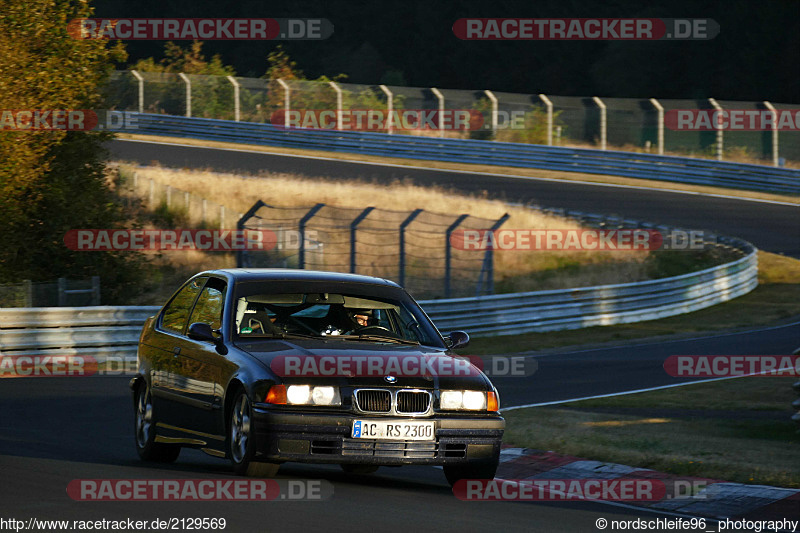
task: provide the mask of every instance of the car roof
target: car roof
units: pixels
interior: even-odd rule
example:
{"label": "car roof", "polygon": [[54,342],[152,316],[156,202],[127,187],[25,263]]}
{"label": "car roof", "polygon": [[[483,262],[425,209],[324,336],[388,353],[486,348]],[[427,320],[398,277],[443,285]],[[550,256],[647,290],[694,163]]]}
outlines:
{"label": "car roof", "polygon": [[394,287],[400,287],[397,283],[381,278],[363,275],[335,272],[293,269],[251,268],[232,268],[203,271],[197,275],[216,275],[225,277],[235,282],[280,280],[293,281],[315,281],[361,283]]}

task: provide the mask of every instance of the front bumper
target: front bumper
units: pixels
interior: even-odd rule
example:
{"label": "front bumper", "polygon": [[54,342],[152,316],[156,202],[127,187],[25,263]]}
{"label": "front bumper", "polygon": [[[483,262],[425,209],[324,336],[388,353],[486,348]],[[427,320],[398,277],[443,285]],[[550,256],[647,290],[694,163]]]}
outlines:
{"label": "front bumper", "polygon": [[[505,421],[500,415],[442,414],[416,419],[435,422],[435,440],[426,441],[378,440],[350,438],[353,420],[384,419],[388,418],[348,413],[324,413],[317,411],[290,411],[266,408],[261,404],[254,407],[253,418],[256,441],[256,460],[268,462],[340,463],[384,465],[441,465],[495,460],[499,455]],[[403,417],[387,417],[394,419]]]}

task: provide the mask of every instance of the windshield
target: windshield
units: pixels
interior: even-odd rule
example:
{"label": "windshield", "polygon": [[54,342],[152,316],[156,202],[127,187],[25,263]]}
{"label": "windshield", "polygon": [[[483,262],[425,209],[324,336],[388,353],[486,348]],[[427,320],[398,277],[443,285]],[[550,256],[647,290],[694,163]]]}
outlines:
{"label": "windshield", "polygon": [[358,340],[376,342],[409,343],[442,346],[441,340],[433,327],[417,307],[401,300],[349,293],[258,293],[238,297],[234,306],[235,317],[233,322],[234,334],[243,339],[301,336],[333,340]]}

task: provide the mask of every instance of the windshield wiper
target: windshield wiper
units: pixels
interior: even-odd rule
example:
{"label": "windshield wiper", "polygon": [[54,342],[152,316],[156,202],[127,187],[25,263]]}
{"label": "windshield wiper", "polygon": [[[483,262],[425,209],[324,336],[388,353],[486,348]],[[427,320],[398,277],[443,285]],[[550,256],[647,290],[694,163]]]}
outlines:
{"label": "windshield wiper", "polygon": [[365,334],[361,335],[353,334],[351,335],[342,335],[330,336],[330,338],[339,338],[347,340],[363,340],[395,342],[400,344],[419,345],[421,342],[400,338],[371,334]]}
{"label": "windshield wiper", "polygon": [[249,335],[244,337],[240,335],[240,340],[255,339],[289,339],[293,338],[312,339],[324,339],[328,337],[315,335],[299,333],[268,333],[270,334],[254,335]]}

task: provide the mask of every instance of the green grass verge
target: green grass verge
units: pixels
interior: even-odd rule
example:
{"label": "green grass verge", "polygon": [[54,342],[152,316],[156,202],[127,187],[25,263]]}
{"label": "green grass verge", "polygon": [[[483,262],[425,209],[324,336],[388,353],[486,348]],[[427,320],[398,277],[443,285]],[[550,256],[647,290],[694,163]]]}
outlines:
{"label": "green grass verge", "polygon": [[795,423],[790,420],[793,410],[789,405],[796,396],[791,385],[797,378],[777,377],[750,377],[698,384],[628,395],[563,404],[558,407],[529,408],[505,412],[507,426],[504,443],[515,446],[554,451],[595,460],[613,462],[682,475],[705,477],[743,483],[762,484],[796,488],[800,487],[799,435]]}

